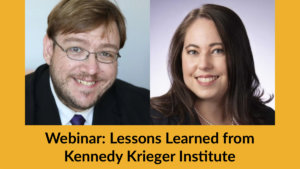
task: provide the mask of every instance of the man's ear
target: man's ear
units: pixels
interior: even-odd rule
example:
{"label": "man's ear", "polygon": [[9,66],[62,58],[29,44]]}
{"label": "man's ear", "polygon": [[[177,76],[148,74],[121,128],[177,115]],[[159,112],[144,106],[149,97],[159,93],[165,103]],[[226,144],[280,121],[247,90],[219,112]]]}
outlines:
{"label": "man's ear", "polygon": [[43,40],[43,56],[47,64],[50,65],[51,63],[51,59],[53,55],[54,51],[53,45],[53,41],[54,40],[50,39],[46,34]]}

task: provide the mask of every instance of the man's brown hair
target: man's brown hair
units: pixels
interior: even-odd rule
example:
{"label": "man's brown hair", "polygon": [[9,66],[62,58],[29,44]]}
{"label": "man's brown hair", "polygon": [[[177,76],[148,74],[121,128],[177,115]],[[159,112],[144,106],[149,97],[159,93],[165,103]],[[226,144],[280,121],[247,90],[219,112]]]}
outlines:
{"label": "man's brown hair", "polygon": [[125,19],[118,7],[108,0],[62,0],[59,4],[58,3],[48,16],[48,25],[47,34],[49,38],[54,39],[58,33],[64,34],[69,33],[78,33],[90,31],[94,29],[103,24],[108,27],[112,22],[115,22],[118,28],[120,39],[120,48],[123,48],[126,38],[126,30]]}

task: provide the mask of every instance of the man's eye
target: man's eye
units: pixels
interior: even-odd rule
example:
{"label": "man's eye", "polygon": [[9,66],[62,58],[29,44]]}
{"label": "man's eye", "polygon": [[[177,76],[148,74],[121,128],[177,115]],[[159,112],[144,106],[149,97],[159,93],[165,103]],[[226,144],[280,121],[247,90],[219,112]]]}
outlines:
{"label": "man's eye", "polygon": [[195,50],[190,50],[186,52],[190,55],[195,55],[199,53]]}
{"label": "man's eye", "polygon": [[79,47],[72,47],[68,49],[69,52],[74,53],[80,53],[84,51]]}
{"label": "man's eye", "polygon": [[99,55],[103,57],[113,57],[113,54],[109,52],[104,51],[100,52],[99,52],[98,56]]}
{"label": "man's eye", "polygon": [[222,49],[214,49],[212,52],[212,54],[223,54],[224,52],[224,50]]}

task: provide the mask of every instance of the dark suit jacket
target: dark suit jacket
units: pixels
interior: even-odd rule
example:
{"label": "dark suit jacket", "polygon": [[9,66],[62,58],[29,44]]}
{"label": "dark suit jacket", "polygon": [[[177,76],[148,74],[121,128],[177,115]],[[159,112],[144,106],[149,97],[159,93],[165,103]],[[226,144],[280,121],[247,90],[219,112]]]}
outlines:
{"label": "dark suit jacket", "polygon": [[[92,125],[112,125],[129,124],[127,125],[136,124],[150,124],[149,105],[149,90],[136,87],[121,80],[117,79],[111,87],[101,98],[96,104],[94,110],[93,120]],[[61,125],[58,109],[55,102],[54,97],[51,92],[49,78],[49,69],[48,65],[42,65],[33,73],[26,76],[26,99],[25,97],[26,106],[25,125]]]}

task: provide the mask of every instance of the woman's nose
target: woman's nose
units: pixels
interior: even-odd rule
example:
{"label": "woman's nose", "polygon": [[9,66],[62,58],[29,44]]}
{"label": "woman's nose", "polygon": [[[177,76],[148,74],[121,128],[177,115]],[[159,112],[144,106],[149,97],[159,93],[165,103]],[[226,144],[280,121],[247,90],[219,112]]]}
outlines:
{"label": "woman's nose", "polygon": [[213,65],[212,62],[211,58],[212,59],[208,53],[204,53],[200,54],[198,62],[198,68],[202,70],[207,70],[212,69]]}

